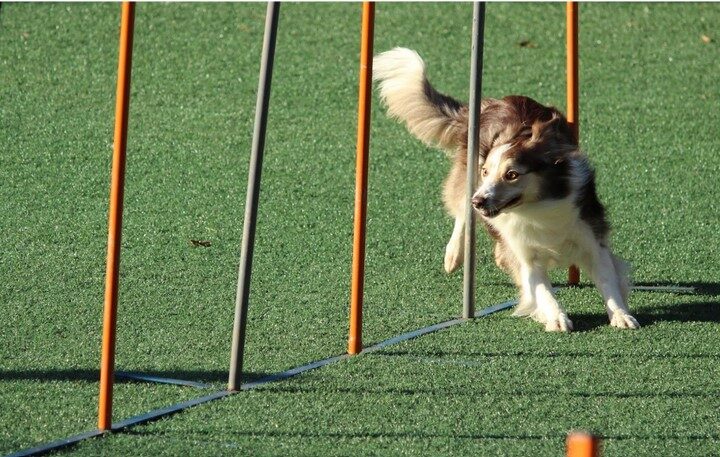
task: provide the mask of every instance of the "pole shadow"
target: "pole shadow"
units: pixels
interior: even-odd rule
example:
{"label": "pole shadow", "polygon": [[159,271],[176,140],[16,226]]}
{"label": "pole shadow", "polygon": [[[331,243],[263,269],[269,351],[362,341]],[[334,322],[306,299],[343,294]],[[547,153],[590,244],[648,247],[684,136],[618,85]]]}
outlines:
{"label": "pole shadow", "polygon": [[[0,370],[0,382],[20,380],[35,381],[49,381],[90,382],[94,383],[99,382],[100,374],[99,369],[66,369],[35,370],[29,369],[27,370]],[[136,370],[134,372],[158,377],[210,383],[224,383],[228,381],[228,372],[217,370]],[[261,372],[259,373],[243,373],[244,382],[256,381],[269,375]],[[145,382],[116,376],[115,384],[136,383],[147,383]]]}

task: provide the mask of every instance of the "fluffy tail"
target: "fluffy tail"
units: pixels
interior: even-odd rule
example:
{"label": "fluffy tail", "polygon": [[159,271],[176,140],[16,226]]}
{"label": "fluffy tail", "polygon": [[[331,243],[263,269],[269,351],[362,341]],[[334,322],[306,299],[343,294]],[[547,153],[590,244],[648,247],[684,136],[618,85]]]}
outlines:
{"label": "fluffy tail", "polygon": [[406,124],[409,131],[422,141],[431,146],[438,146],[450,152],[454,152],[462,142],[462,136],[467,134],[468,114],[467,106],[452,98],[436,91],[427,80],[425,72],[425,63],[415,51],[405,48],[394,48],[375,57],[373,63],[373,79],[379,82],[380,95],[388,110],[388,115],[397,118]]}

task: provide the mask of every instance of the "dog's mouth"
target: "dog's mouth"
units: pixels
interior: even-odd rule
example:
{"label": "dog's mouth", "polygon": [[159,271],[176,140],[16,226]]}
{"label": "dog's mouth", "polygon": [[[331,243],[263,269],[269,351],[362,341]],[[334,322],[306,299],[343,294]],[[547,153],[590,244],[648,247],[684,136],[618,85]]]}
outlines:
{"label": "dog's mouth", "polygon": [[507,201],[504,205],[498,206],[492,206],[484,207],[479,210],[482,216],[489,218],[493,218],[503,211],[518,205],[521,200],[521,196],[517,196]]}

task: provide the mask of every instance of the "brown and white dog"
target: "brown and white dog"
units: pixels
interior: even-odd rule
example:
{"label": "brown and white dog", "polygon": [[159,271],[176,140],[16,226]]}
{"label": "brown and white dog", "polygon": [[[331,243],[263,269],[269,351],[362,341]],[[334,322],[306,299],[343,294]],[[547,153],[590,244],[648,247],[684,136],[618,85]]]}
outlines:
{"label": "brown and white dog", "polygon": [[[628,269],[623,261],[611,253],[609,246],[609,228],[604,209],[596,194],[594,172],[587,159],[579,150],[574,134],[562,113],[524,96],[509,96],[502,99],[484,99],[481,104],[478,172],[480,183],[471,199],[494,242],[496,264],[510,274],[520,290],[520,301],[514,315],[531,317],[544,325],[547,331],[571,331],[572,323],[554,297],[548,273],[551,268],[578,265],[594,282],[602,294],[611,325],[620,328],[638,328],[639,324],[630,314],[626,305],[629,289]],[[374,80],[379,81],[380,96],[387,106],[388,115],[403,121],[411,133],[427,144],[446,150],[454,163],[444,184],[443,198],[447,211],[456,219],[453,231],[445,252],[444,267],[449,274],[462,265],[465,213],[466,159],[469,111],[466,105],[435,90],[427,80],[424,62],[416,52],[405,48],[396,48],[374,57]]]}

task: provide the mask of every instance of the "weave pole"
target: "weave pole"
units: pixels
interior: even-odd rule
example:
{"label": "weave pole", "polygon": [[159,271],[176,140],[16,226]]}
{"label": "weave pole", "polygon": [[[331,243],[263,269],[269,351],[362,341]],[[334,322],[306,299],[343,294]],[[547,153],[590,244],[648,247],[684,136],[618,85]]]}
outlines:
{"label": "weave pole", "polygon": [[569,434],[566,440],[566,445],[567,457],[599,457],[600,454],[599,449],[599,439],[596,437],[590,434],[582,432],[574,432]]}
{"label": "weave pole", "polygon": [[356,177],[354,223],[353,257],[352,264],[348,353],[354,355],[362,352],[362,316],[365,262],[368,172],[370,131],[370,117],[372,82],[372,68],[375,6],[373,2],[363,2],[362,11],[361,44],[358,115],[358,123],[356,157]]}
{"label": "weave pole", "polygon": [[[579,142],[579,69],[578,36],[578,2],[570,1],[566,3],[566,48],[567,96],[567,119],[577,141]],[[569,268],[568,275],[568,285],[578,285],[580,278],[580,272],[577,266],[574,265]]]}
{"label": "weave pole", "polygon": [[135,7],[134,2],[122,2],[116,100],[115,123],[112,164],[108,230],[108,245],[103,323],[100,381],[98,425],[99,430],[109,430],[112,425],[112,407],[115,359],[119,271],[124,188],[131,70]]}
{"label": "weave pole", "polygon": [[228,391],[239,391],[242,383],[242,375],[251,274],[260,186],[262,163],[265,144],[269,102],[280,6],[279,2],[269,2],[267,6],[265,28],[256,105],[254,130],[249,168],[248,182],[241,249],[232,340],[228,387]]}
{"label": "weave pole", "polygon": [[484,40],[485,2],[474,2],[473,7],[473,16],[470,83],[470,105],[468,138],[466,198],[465,208],[466,214],[466,222],[464,246],[464,273],[463,318],[468,319],[473,317],[475,313],[476,234],[475,211],[471,201],[477,185],[477,169],[479,150],[479,131],[481,104],[483,52]]}

